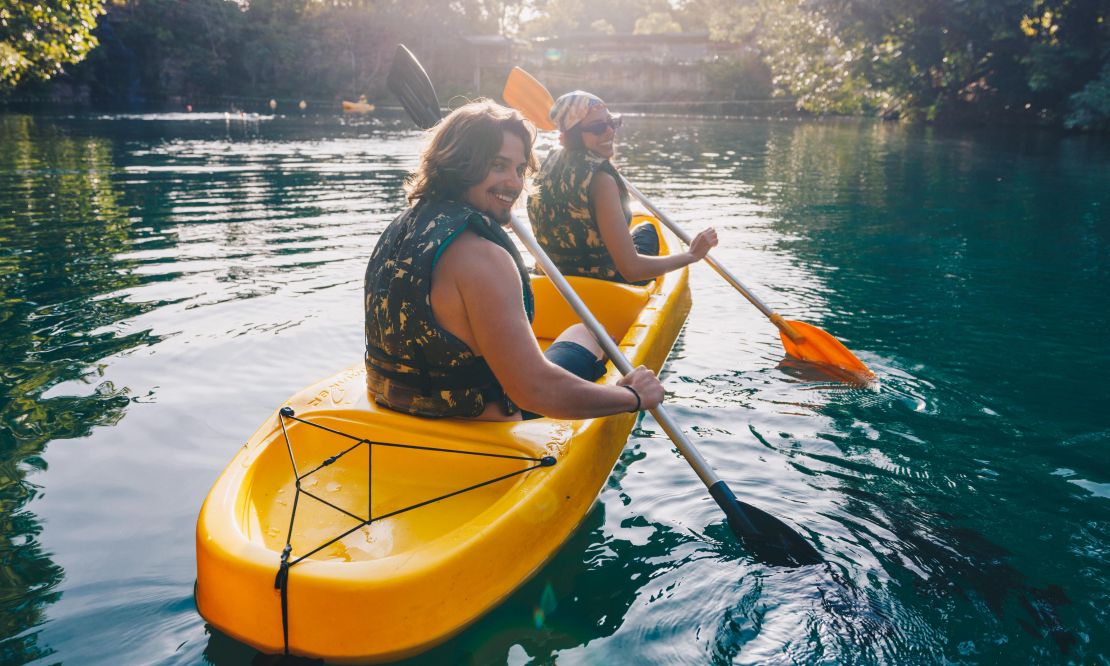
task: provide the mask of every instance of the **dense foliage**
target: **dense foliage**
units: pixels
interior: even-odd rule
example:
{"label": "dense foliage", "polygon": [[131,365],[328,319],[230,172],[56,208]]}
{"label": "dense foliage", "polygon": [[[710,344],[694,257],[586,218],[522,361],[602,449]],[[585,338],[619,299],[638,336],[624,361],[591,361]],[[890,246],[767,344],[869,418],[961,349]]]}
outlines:
{"label": "dense foliage", "polygon": [[[714,38],[743,44],[758,62],[706,63],[706,83],[725,98],[743,98],[755,91],[771,91],[797,99],[799,109],[815,113],[865,114],[943,122],[1006,120],[1110,130],[1110,0],[612,0],[605,2],[563,0],[113,0],[94,34],[88,34],[101,0],[41,0],[33,5],[13,0],[0,0],[4,42],[0,42],[0,93],[23,81],[31,72],[41,78],[82,57],[99,39],[100,45],[81,66],[70,68],[66,83],[89,92],[94,103],[289,99],[328,100],[360,94],[384,96],[384,74],[396,42],[406,42],[418,52],[445,95],[491,91],[473,89],[474,77],[461,55],[463,36],[504,34],[524,39],[556,35],[709,31]],[[37,26],[30,46],[22,36],[29,25]]]}
{"label": "dense foliage", "polygon": [[80,61],[98,43],[92,33],[96,25],[96,18],[103,10],[103,0],[0,0],[0,90],[13,87],[26,78],[46,79],[61,72],[63,65]]}
{"label": "dense foliage", "polygon": [[[458,0],[448,4],[435,0],[187,0],[112,0],[94,33],[101,44],[82,64],[70,68],[61,86],[88,91],[91,102],[99,105],[186,102],[203,105],[224,102],[243,104],[274,98],[281,100],[333,101],[340,96],[383,95],[385,72],[397,42],[410,44],[449,93],[460,69],[453,62],[460,36],[475,34],[495,34],[507,21],[513,3],[488,0]],[[36,97],[45,89],[31,85],[22,88],[23,97]]]}
{"label": "dense foliage", "polygon": [[871,112],[912,119],[954,121],[1004,118],[1103,129],[1110,127],[1110,2],[1104,0],[746,0],[715,0],[711,27],[720,38],[758,42],[781,90],[797,96],[801,105],[816,112]]}

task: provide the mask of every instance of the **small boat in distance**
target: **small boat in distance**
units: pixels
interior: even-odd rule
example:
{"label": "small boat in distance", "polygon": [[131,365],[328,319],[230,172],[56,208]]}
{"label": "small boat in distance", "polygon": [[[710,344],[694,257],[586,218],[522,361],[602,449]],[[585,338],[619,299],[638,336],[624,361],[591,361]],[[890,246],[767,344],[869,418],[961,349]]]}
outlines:
{"label": "small boat in distance", "polygon": [[362,94],[357,102],[353,102],[345,100],[342,101],[342,108],[345,113],[369,113],[375,111],[375,105],[371,103],[368,103],[366,96]]}

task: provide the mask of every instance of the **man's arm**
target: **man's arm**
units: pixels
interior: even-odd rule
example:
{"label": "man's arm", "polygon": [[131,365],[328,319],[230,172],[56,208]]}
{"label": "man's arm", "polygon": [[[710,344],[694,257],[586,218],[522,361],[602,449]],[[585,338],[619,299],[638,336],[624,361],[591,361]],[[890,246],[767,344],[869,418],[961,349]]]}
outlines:
{"label": "man's arm", "polygon": [[[436,269],[436,279],[449,281],[456,289],[465,312],[470,336],[460,336],[478,354],[482,355],[507,394],[520,408],[555,418],[591,418],[635,409],[636,397],[624,387],[588,382],[550,362],[543,356],[524,311],[521,280],[511,256],[502,248],[469,232],[464,232],[444,252]],[[650,377],[642,376],[632,384],[640,392],[644,409],[654,408],[663,398],[662,388],[652,373]],[[651,374],[645,368],[640,375]]]}
{"label": "man's arm", "polygon": [[658,257],[641,255],[636,251],[621,204],[619,190],[615,180],[609,173],[597,172],[590,185],[590,199],[601,236],[618,270],[624,279],[630,282],[636,282],[656,277],[700,260],[716,242],[716,233],[711,230],[702,231],[691,244],[691,250]]}

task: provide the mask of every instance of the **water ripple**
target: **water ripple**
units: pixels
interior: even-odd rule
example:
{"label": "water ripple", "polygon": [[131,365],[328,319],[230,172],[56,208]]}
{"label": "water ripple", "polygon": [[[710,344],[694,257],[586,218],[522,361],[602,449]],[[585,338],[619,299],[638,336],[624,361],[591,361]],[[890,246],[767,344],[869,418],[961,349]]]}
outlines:
{"label": "water ripple", "polygon": [[[694,308],[663,374],[670,410],[702,453],[742,500],[781,517],[814,544],[828,564],[785,571],[760,565],[736,540],[702,484],[650,416],[642,420],[583,526],[531,581],[474,626],[414,663],[929,663],[1098,662],[1107,656],[1107,440],[1098,378],[1110,367],[1106,346],[1074,332],[1110,326],[1105,277],[1110,238],[1104,182],[1110,151],[1071,136],[1028,144],[878,124],[721,121],[636,116],[622,132],[621,168],[688,231],[715,226],[722,240],[713,254],[774,310],[823,328],[858,354],[881,377],[877,387],[858,389],[785,359],[775,327],[703,265],[691,267]],[[287,394],[361,357],[361,279],[369,249],[399,208],[402,178],[415,165],[423,136],[394,117],[354,121],[309,117],[158,114],[45,119],[0,115],[0,260],[0,496],[6,528],[0,551],[8,575],[0,584],[0,661],[142,661],[239,664],[255,659],[254,651],[204,626],[191,607],[191,535],[197,506],[235,447]],[[87,563],[88,550],[118,550],[120,537],[168,558],[140,566]],[[541,157],[556,143],[544,134],[537,149]]]}

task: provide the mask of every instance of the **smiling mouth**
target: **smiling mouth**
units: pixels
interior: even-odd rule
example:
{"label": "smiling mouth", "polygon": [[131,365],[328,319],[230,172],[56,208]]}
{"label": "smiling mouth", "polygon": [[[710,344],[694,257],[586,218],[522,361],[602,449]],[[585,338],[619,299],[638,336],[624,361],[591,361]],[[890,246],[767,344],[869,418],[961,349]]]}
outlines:
{"label": "smiling mouth", "polygon": [[490,193],[498,200],[506,204],[511,206],[516,200],[520,193],[512,193],[512,194],[501,192],[497,192],[495,191]]}

